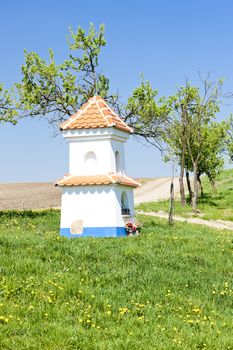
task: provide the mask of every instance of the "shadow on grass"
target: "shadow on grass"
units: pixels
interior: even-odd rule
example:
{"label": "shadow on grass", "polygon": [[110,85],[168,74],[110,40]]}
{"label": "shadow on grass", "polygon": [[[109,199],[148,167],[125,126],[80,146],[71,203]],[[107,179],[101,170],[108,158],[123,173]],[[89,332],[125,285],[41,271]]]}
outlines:
{"label": "shadow on grass", "polygon": [[214,195],[214,198],[213,195],[209,194],[205,194],[200,198],[199,199],[199,204],[208,204],[209,206],[218,207],[219,205],[219,203],[218,202],[226,198],[225,197],[223,194]]}
{"label": "shadow on grass", "polygon": [[8,210],[0,211],[0,218],[34,218],[48,216],[52,214],[52,213],[56,213],[60,210],[56,209],[47,209],[45,210]]}

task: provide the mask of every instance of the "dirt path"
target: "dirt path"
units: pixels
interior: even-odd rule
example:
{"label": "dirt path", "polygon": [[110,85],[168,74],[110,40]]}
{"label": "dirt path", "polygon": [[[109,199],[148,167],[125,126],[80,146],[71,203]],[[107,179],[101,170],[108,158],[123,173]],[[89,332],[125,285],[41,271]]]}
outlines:
{"label": "dirt path", "polygon": [[[163,178],[158,178],[149,180],[144,183],[143,183],[142,187],[139,188],[135,190],[134,195],[135,200],[135,204],[137,204],[145,202],[152,202],[160,200],[169,198],[171,179],[170,177],[167,177]],[[175,197],[179,197],[179,182],[178,177],[174,178],[174,187]]]}
{"label": "dirt path", "polygon": [[[191,223],[191,224],[195,224],[202,225],[222,230],[224,229],[233,231],[233,222],[226,221],[220,220],[206,220],[199,218],[184,218],[179,216],[175,216],[173,217],[175,221]],[[160,211],[155,213],[153,212],[145,212],[140,210],[136,210],[137,214],[140,214],[148,216],[157,217],[166,219],[168,218],[168,214],[164,212]]]}

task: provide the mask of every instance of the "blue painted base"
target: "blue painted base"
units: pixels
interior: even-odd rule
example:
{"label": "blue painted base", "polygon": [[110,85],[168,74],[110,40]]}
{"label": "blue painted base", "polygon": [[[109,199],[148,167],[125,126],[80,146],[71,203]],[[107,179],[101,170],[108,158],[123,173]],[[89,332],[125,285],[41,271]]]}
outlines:
{"label": "blue painted base", "polygon": [[125,227],[85,227],[87,228],[83,228],[83,233],[81,234],[71,234],[70,232],[70,228],[61,228],[60,231],[60,235],[66,237],[70,238],[87,237],[118,237],[127,236]]}

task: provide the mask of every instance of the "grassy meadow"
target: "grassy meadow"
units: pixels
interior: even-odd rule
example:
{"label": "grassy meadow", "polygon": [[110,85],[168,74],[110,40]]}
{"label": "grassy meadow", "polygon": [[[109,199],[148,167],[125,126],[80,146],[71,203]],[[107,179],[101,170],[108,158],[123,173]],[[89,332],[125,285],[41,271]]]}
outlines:
{"label": "grassy meadow", "polygon": [[138,219],[144,224],[142,233],[139,237],[94,239],[90,238],[68,239],[58,237],[60,211],[51,210],[47,211],[0,212],[0,349],[15,350],[37,349],[56,350],[70,349],[105,350],[121,349],[138,350],[207,349],[212,350],[233,349],[233,232],[219,231],[188,224],[179,224],[169,227],[166,221],[142,216]]}
{"label": "grassy meadow", "polygon": [[[204,195],[202,199],[200,197],[198,207],[200,214],[196,215],[204,219],[209,220],[220,220],[218,219],[224,220],[233,221],[233,169],[229,169],[222,172],[220,176],[217,178],[216,187],[216,191],[213,193],[210,184],[206,176],[202,179],[204,190]],[[162,201],[147,203],[143,203],[137,206],[137,209],[140,209],[144,211],[152,211],[156,212],[161,211],[168,212],[169,204],[169,200],[160,200]],[[176,201],[174,208],[174,214],[185,217],[195,216],[192,211],[191,207],[188,205],[184,207],[180,204],[180,201]]]}

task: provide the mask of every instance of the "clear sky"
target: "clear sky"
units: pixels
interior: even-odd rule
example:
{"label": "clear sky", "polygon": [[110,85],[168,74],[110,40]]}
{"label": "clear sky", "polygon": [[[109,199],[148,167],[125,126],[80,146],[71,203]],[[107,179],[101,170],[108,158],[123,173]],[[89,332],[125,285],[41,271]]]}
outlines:
{"label": "clear sky", "polygon": [[[24,0],[0,0],[0,31],[1,35],[0,56],[0,81],[9,87],[20,78],[20,67],[24,60],[23,55],[24,48],[38,53],[46,59],[48,55],[48,48],[54,48],[56,62],[60,63],[66,56],[67,50],[65,38],[69,25],[76,29],[79,24],[87,30],[91,21],[97,26],[103,22],[106,27],[107,46],[103,50],[101,56],[101,65],[105,74],[110,78],[112,91],[119,91],[124,102],[140,81],[140,73],[144,73],[145,79],[150,80],[153,87],[158,89],[161,95],[173,94],[178,86],[188,77],[193,84],[198,84],[198,71],[203,74],[210,72],[214,78],[225,78],[225,91],[233,91],[233,0],[125,0],[42,0],[38,1]],[[53,132],[43,120],[21,120],[17,126],[7,125],[0,125],[0,182],[54,181],[68,171],[68,151],[67,146],[60,136],[53,138]],[[170,166],[163,163],[159,152],[153,148],[144,146],[132,139],[126,145],[127,172],[129,176],[142,177],[170,176]],[[223,108],[219,119],[223,118],[233,111],[232,101],[229,100]]]}

